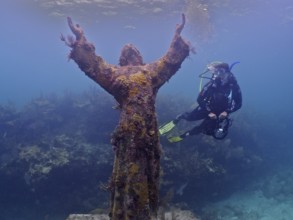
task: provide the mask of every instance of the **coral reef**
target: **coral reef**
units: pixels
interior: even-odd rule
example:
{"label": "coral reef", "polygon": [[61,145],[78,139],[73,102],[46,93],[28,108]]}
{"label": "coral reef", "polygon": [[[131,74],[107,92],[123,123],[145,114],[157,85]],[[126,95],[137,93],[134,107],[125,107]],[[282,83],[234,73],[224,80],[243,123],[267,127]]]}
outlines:
{"label": "coral reef", "polygon": [[[13,219],[21,217],[25,220],[38,219],[64,219],[71,213],[85,213],[96,212],[107,214],[109,195],[103,190],[107,184],[112,168],[113,154],[109,139],[118,119],[118,112],[111,110],[115,103],[110,96],[99,90],[91,88],[81,94],[66,93],[62,96],[51,95],[35,98],[21,109],[16,109],[12,105],[0,106],[0,153],[0,199],[1,203],[0,214],[0,219]],[[261,121],[242,113],[233,124],[230,133],[224,141],[217,141],[212,138],[201,135],[187,139],[179,144],[171,144],[161,137],[162,148],[160,189],[161,199],[159,205],[167,212],[174,205],[183,209],[190,209],[200,214],[200,210],[209,202],[220,200],[243,187],[257,176],[261,176],[264,171],[263,166],[270,167],[272,160],[265,157],[267,145],[260,145],[267,140],[258,135],[258,125]],[[159,96],[156,106],[160,123],[167,121],[191,104],[180,97]],[[266,197],[272,198],[274,194],[279,194],[279,200],[286,194],[291,193],[289,185],[282,184],[290,173],[273,177],[271,182],[267,178],[261,187]],[[136,172],[137,166],[133,164],[129,167],[132,172]],[[45,111],[44,105],[52,107],[49,112]]]}
{"label": "coral reef", "polygon": [[[92,89],[83,94],[77,95],[66,93],[63,97],[51,96],[42,96],[33,100],[18,111],[11,106],[1,106],[0,131],[1,139],[0,170],[1,182],[0,180],[1,201],[6,204],[1,210],[1,220],[6,218],[2,216],[14,215],[8,211],[13,207],[22,207],[25,203],[28,210],[33,210],[37,208],[42,211],[36,214],[32,219],[42,218],[49,209],[57,213],[66,213],[76,210],[88,212],[97,206],[106,208],[108,196],[105,191],[99,190],[99,184],[105,184],[112,169],[112,148],[109,142],[111,131],[115,126],[115,121],[119,118],[115,111],[100,124],[95,120],[90,120],[84,116],[84,111],[89,115],[96,115],[97,120],[106,116],[105,114],[115,103],[104,94]],[[45,111],[44,104],[52,107],[50,112]],[[19,210],[20,215],[27,210]],[[97,98],[101,98],[99,102],[95,102]]]}

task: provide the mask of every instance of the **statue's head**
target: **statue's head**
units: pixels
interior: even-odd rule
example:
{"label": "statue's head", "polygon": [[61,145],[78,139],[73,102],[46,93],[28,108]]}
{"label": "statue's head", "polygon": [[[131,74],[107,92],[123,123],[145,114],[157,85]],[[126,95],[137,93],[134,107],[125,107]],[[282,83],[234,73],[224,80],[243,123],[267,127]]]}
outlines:
{"label": "statue's head", "polygon": [[136,47],[131,44],[127,44],[123,47],[119,61],[119,65],[121,66],[125,66],[129,65],[134,66],[139,65],[143,65],[143,60],[141,55],[139,51]]}

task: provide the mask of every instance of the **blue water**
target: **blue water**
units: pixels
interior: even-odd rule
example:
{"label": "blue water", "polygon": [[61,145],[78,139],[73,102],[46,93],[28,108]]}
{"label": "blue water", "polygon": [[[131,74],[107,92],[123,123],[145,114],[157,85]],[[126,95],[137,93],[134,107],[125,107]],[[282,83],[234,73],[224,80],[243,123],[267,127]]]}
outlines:
{"label": "blue water", "polygon": [[[61,33],[65,35],[71,34],[66,22],[66,16],[71,16],[75,22],[79,23],[83,28],[89,41],[93,42],[96,47],[96,53],[103,56],[108,63],[117,64],[122,46],[130,42],[136,45],[144,57],[144,62],[151,62],[161,57],[168,48],[177,23],[181,22],[181,13],[186,11],[187,23],[182,35],[185,39],[189,40],[196,50],[196,54],[192,54],[186,59],[178,73],[161,89],[159,94],[170,94],[194,102],[198,93],[199,83],[198,75],[203,71],[208,63],[215,60],[220,60],[231,64],[236,61],[241,62],[232,69],[243,92],[243,106],[239,114],[256,115],[254,123],[259,126],[257,135],[262,135],[262,139],[271,141],[275,146],[269,146],[265,154],[268,158],[272,158],[272,163],[292,166],[291,160],[293,139],[292,121],[293,103],[292,99],[293,89],[292,55],[293,47],[293,2],[289,0],[248,0],[202,1],[198,0],[190,1],[175,0],[169,1],[130,1],[90,1],[56,1],[44,0],[40,1],[26,0],[22,1],[12,0],[1,3],[0,12],[1,33],[0,38],[1,45],[0,58],[1,63],[0,82],[0,104],[14,103],[19,109],[32,99],[43,94],[62,94],[66,91],[81,92],[92,86],[99,87],[80,71],[75,63],[67,58],[70,50],[59,38]],[[195,13],[185,10],[191,7],[197,7]],[[268,131],[272,131],[275,135],[267,137]],[[257,124],[258,117],[262,118],[261,122]]]}
{"label": "blue water", "polygon": [[[132,42],[139,48],[144,56],[145,62],[153,61],[161,56],[166,52],[174,30],[175,24],[181,21],[180,13],[185,6],[184,0],[158,4],[163,10],[156,13],[147,11],[143,14],[136,5],[140,5],[150,9],[155,8],[156,4],[146,3],[129,3],[119,9],[110,9],[118,15],[104,15],[107,10],[94,3],[88,4],[58,5],[53,3],[52,7],[42,7],[47,1],[17,1],[13,0],[2,4],[0,11],[1,27],[1,79],[0,90],[1,94],[0,103],[11,101],[21,104],[40,93],[57,92],[68,90],[82,90],[92,84],[78,69],[73,62],[67,62],[67,55],[69,50],[59,39],[60,34],[70,34],[65,17],[70,16],[83,26],[89,40],[95,43],[97,50],[109,63],[118,63],[120,50],[125,43]],[[196,96],[198,88],[198,76],[208,63],[214,60],[222,60],[230,63],[236,61],[242,62],[233,69],[243,90],[244,100],[244,108],[253,106],[263,111],[286,111],[291,112],[292,108],[289,96],[292,92],[291,80],[292,82],[291,63],[293,14],[292,3],[288,0],[272,1],[226,1],[222,4],[211,1],[206,2],[208,10],[208,21],[193,20],[189,20],[183,33],[184,37],[192,42],[197,51],[197,55],[191,55],[189,60],[185,61],[180,71],[162,90],[162,92],[173,92],[192,99]],[[211,32],[202,37],[198,37],[200,31],[205,33],[207,28],[212,28]],[[58,13],[63,16],[54,15]]]}

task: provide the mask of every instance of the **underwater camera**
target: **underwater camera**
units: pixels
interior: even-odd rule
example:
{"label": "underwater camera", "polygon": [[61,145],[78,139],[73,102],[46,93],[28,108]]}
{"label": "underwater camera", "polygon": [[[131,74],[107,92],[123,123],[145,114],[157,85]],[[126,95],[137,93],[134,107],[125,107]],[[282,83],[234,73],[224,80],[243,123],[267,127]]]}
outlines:
{"label": "underwater camera", "polygon": [[203,122],[203,133],[207,135],[209,135],[215,138],[216,139],[220,140],[224,139],[227,135],[228,133],[228,129],[232,124],[232,119],[231,119],[227,117],[224,119],[218,119],[216,120],[212,119],[208,119]]}
{"label": "underwater camera", "polygon": [[228,128],[232,125],[232,119],[231,119],[227,117],[225,119],[221,120],[216,120],[218,121],[212,135],[215,139],[219,139],[219,140],[223,139],[227,136],[228,132]]}

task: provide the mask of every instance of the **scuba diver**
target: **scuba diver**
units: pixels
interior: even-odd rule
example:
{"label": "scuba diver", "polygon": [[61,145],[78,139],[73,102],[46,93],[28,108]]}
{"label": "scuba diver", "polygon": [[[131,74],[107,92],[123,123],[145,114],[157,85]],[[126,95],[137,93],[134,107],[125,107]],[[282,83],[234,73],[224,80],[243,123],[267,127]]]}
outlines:
{"label": "scuba diver", "polygon": [[[165,135],[173,129],[179,121],[183,119],[189,121],[203,120],[199,125],[189,130],[178,136],[167,137],[168,140],[173,143],[181,141],[187,136],[196,135],[201,133],[212,136],[216,139],[224,139],[228,133],[228,128],[232,125],[232,121],[228,116],[242,107],[242,97],[241,90],[234,75],[231,70],[235,64],[240,62],[235,62],[230,67],[227,63],[216,61],[207,65],[206,71],[200,74],[201,82],[204,77],[211,80],[201,89],[197,99],[198,105],[194,110],[180,114],[175,119],[159,128],[159,132],[161,135]],[[207,77],[203,75],[210,73],[212,77]]]}

